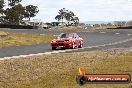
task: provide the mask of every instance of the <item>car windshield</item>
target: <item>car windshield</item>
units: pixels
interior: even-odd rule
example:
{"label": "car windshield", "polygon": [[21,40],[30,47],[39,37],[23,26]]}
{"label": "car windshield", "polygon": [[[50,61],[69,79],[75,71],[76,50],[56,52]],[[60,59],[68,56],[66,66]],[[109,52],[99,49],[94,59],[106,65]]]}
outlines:
{"label": "car windshield", "polygon": [[62,34],[57,37],[59,38],[69,38],[74,36],[71,34]]}

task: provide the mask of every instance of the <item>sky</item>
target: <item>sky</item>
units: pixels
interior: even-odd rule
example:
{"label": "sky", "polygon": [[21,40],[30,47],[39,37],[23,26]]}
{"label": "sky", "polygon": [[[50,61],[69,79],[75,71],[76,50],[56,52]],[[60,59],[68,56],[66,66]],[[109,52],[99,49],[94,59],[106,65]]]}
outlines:
{"label": "sky", "polygon": [[39,10],[39,12],[36,17],[35,17],[31,20],[36,19],[38,19],[44,22],[48,22],[57,21],[54,19],[60,9],[65,8],[70,11],[73,11],[79,18],[81,22],[94,21],[125,21],[132,20],[132,0],[23,0],[22,3],[24,5],[32,4],[38,6]]}

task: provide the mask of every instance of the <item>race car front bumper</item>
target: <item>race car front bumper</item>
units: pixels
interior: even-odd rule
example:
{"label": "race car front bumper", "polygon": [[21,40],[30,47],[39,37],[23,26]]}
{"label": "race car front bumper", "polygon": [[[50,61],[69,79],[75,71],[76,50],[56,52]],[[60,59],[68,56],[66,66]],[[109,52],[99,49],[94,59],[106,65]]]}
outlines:
{"label": "race car front bumper", "polygon": [[52,43],[51,44],[52,48],[72,48],[72,42],[54,42]]}

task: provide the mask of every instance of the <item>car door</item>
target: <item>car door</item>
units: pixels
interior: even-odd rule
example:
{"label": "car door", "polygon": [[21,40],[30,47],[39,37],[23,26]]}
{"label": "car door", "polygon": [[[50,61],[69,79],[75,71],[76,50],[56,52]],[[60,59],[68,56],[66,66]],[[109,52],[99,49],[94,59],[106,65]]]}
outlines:
{"label": "car door", "polygon": [[76,33],[77,43],[79,47],[80,44],[80,38]]}
{"label": "car door", "polygon": [[79,38],[77,34],[75,33],[74,32],[74,37],[75,43],[78,47],[79,44]]}

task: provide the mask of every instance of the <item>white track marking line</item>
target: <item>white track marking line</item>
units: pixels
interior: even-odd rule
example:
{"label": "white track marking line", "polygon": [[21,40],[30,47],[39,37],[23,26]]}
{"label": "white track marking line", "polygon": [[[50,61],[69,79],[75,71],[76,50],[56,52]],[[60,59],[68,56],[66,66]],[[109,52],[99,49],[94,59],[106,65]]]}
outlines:
{"label": "white track marking line", "polygon": [[3,57],[5,58],[0,58],[0,60],[7,60],[12,58],[9,57]]}
{"label": "white track marking line", "polygon": [[19,58],[21,56],[12,56],[12,58]]}
{"label": "white track marking line", "polygon": [[57,52],[62,53],[67,51],[60,50]]}
{"label": "white track marking line", "polygon": [[69,50],[65,50],[66,52],[71,51],[72,51],[70,48]]}
{"label": "white track marking line", "polygon": [[99,32],[102,33],[107,33],[105,32]]}
{"label": "white track marking line", "polygon": [[47,54],[45,55],[50,54],[51,54],[51,52],[46,52],[43,54]]}
{"label": "white track marking line", "polygon": [[91,31],[87,31],[85,32],[89,32]]}
{"label": "white track marking line", "polygon": [[130,35],[132,34],[128,34],[126,35]]}
{"label": "white track marking line", "polygon": [[39,56],[44,55],[44,53],[38,53]]}
{"label": "white track marking line", "polygon": [[121,33],[114,33],[118,35]]}
{"label": "white track marking line", "polygon": [[20,55],[20,57],[24,57],[25,59],[26,55]]}
{"label": "white track marking line", "polygon": [[59,53],[59,51],[52,51],[54,52],[50,52],[53,53]]}
{"label": "white track marking line", "polygon": [[104,46],[113,45],[124,43],[130,41],[132,41],[132,39],[127,39],[125,40],[112,43],[105,44],[101,45],[93,46],[85,47],[76,49],[62,50],[49,52],[41,53],[36,54],[22,55],[9,57],[0,58],[0,60],[13,59],[22,58],[34,56],[47,55],[51,55],[53,53],[58,53],[62,52],[75,51],[81,49],[91,48],[95,48]]}

